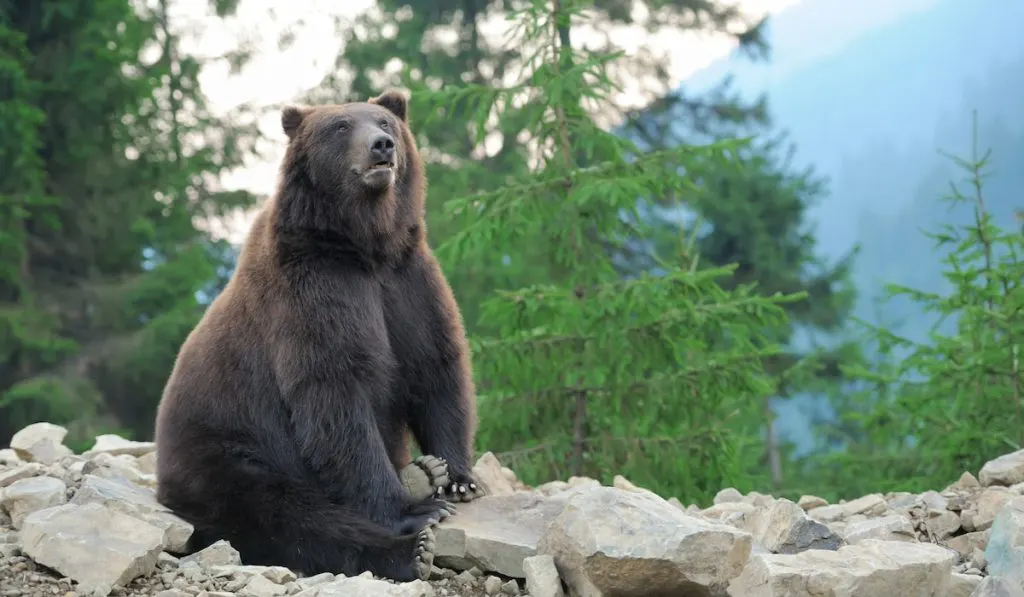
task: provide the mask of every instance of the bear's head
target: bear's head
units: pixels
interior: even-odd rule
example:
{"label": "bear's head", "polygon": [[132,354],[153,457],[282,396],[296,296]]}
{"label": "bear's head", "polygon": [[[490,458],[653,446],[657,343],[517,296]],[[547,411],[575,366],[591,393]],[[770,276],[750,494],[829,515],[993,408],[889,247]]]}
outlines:
{"label": "bear's head", "polygon": [[400,91],[390,90],[364,102],[308,107],[288,106],[281,111],[281,125],[289,140],[282,168],[282,182],[279,219],[286,227],[339,232],[362,244],[380,245],[385,242],[405,242],[400,238],[383,238],[415,233],[421,228],[425,187],[423,167],[407,117],[408,97]]}
{"label": "bear's head", "polygon": [[283,109],[281,117],[282,127],[289,140],[288,161],[291,167],[300,168],[319,191],[332,194],[338,193],[370,200],[384,196],[407,178],[418,160],[417,150],[407,122],[408,98],[399,91],[389,90],[370,101],[311,107],[290,106]]}

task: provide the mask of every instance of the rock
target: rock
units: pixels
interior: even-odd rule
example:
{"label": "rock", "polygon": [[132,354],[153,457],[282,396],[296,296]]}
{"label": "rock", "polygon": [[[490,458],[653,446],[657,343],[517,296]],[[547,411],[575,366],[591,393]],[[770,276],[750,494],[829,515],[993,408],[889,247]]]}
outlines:
{"label": "rock", "polygon": [[808,513],[811,518],[824,523],[833,522],[861,514],[867,516],[877,516],[886,512],[889,507],[885,499],[879,494],[869,494],[845,503],[825,506],[812,509]]}
{"label": "rock", "polygon": [[10,447],[22,461],[37,462],[46,465],[53,464],[73,452],[62,443],[67,433],[67,428],[45,422],[38,422],[27,426],[14,434],[10,441]]}
{"label": "rock", "polygon": [[808,511],[812,509],[829,505],[826,499],[811,495],[802,495],[799,499],[797,503],[803,510]]}
{"label": "rock", "polygon": [[491,452],[485,452],[478,460],[472,469],[472,474],[478,485],[482,488],[484,495],[499,496],[514,494],[516,490],[513,484],[503,472],[500,462]]}
{"label": "rock", "polygon": [[238,597],[277,597],[286,593],[286,591],[284,587],[273,582],[264,576],[260,575],[253,575],[246,585],[237,593]]}
{"label": "rock", "polygon": [[988,542],[988,538],[990,533],[990,529],[985,531],[979,531],[967,533],[951,538],[946,541],[947,546],[957,551],[964,558],[969,558],[975,549],[979,549],[984,550]]}
{"label": "rock", "polygon": [[988,529],[1006,502],[1015,497],[1014,493],[1003,487],[988,487],[978,495],[976,503],[960,514],[963,528],[968,531],[982,531]]}
{"label": "rock", "polygon": [[155,451],[154,452],[150,452],[141,456],[136,459],[136,465],[141,473],[148,475],[156,475],[156,467],[157,455]]}
{"label": "rock", "polygon": [[0,471],[0,489],[8,486],[18,481],[41,475],[45,472],[45,467],[37,463],[27,463],[18,465],[13,469],[6,471]]}
{"label": "rock", "polygon": [[946,488],[945,491],[973,491],[979,489],[981,485],[977,478],[969,472],[965,471],[958,480]]}
{"label": "rock", "polygon": [[773,553],[795,553],[808,549],[819,549],[836,550],[843,544],[843,540],[822,523],[810,519],[802,508],[792,501],[785,499],[779,499],[767,510],[762,510],[755,513],[746,529],[752,533],[755,541]]}
{"label": "rock", "polygon": [[1024,497],[1016,497],[1006,503],[993,522],[987,546],[984,554],[990,576],[999,576],[1024,589]]}
{"label": "rock", "polygon": [[156,483],[155,475],[143,473],[139,468],[137,459],[129,455],[116,455],[103,452],[94,455],[91,460],[98,467],[91,473],[104,478],[121,478],[143,486],[155,487]]}
{"label": "rock", "polygon": [[844,539],[852,545],[870,539],[893,541],[917,541],[916,535],[913,524],[906,516],[896,514],[852,523],[845,528]]}
{"label": "rock", "polygon": [[108,595],[115,585],[123,586],[135,578],[153,572],[162,547],[163,531],[145,522],[100,504],[91,503],[86,505],[66,504],[34,512],[25,518],[21,532],[22,550],[35,561],[77,581],[79,592],[102,597]]}
{"label": "rock", "polygon": [[83,453],[83,456],[89,457],[100,453],[106,453],[113,456],[128,455],[135,457],[140,457],[155,451],[156,447],[155,442],[142,442],[125,439],[115,434],[104,434],[96,437],[93,447]]}
{"label": "rock", "polygon": [[718,504],[740,502],[744,500],[744,495],[734,488],[725,488],[716,493],[713,499],[713,504],[718,505]]}
{"label": "rock", "polygon": [[549,497],[526,492],[518,492],[504,496],[482,496],[470,502],[459,504],[457,513],[435,527],[435,563],[440,566],[463,570],[476,566],[483,570],[517,578],[524,577],[522,563],[525,558],[536,555],[538,542],[547,525],[562,511],[567,493]]}
{"label": "rock", "polygon": [[983,578],[970,597],[1024,597],[1024,589],[1005,579],[992,576]]}
{"label": "rock", "polygon": [[340,577],[325,583],[321,583],[303,590],[296,595],[303,597],[435,597],[436,593],[431,585],[424,581],[418,580],[397,584],[362,576],[355,577]]}
{"label": "rock", "polygon": [[237,566],[241,565],[240,553],[226,540],[219,540],[197,552],[181,558],[182,565],[193,563],[204,569],[210,569],[216,566]]}
{"label": "rock", "polygon": [[865,597],[897,596],[902,597],[932,597],[943,595],[950,583],[954,552],[935,545],[884,541],[869,539],[853,545],[842,546],[838,551],[810,550],[795,554],[761,554],[753,556],[745,569],[729,586],[729,596],[734,597],[818,597],[822,596]]}
{"label": "rock", "polygon": [[1024,449],[1000,456],[986,463],[979,472],[978,478],[981,484],[986,487],[996,485],[1008,486],[1024,482]]}
{"label": "rock", "polygon": [[554,562],[553,555],[537,555],[524,559],[523,564],[527,590],[531,597],[564,597],[564,592],[561,580]]}
{"label": "rock", "polygon": [[14,466],[22,463],[23,462],[18,456],[15,450],[9,448],[0,449],[0,465]]}
{"label": "rock", "polygon": [[949,585],[944,593],[939,597],[971,597],[972,593],[982,581],[982,576],[954,573],[951,577]]}
{"label": "rock", "polygon": [[961,517],[954,512],[947,510],[928,509],[924,523],[930,535],[938,540],[945,540],[961,529]]}
{"label": "rock", "polygon": [[494,596],[499,594],[501,590],[502,582],[499,577],[492,576],[488,576],[483,583],[483,587],[486,594],[490,596]]}
{"label": "rock", "polygon": [[0,506],[10,515],[14,528],[18,529],[22,527],[24,519],[33,512],[65,503],[67,487],[63,481],[52,477],[34,477],[18,480],[0,491]]}
{"label": "rock", "polygon": [[146,521],[164,531],[164,549],[177,552],[183,551],[194,530],[192,525],[171,513],[167,508],[157,502],[154,492],[147,488],[140,487],[120,478],[104,478],[94,475],[85,475],[79,489],[71,502],[77,504],[100,503]]}
{"label": "rock", "polygon": [[571,493],[563,510],[548,527],[537,546],[538,553],[552,555],[560,576],[578,597],[599,597],[603,595],[662,594],[687,594],[694,590],[702,590],[713,595],[723,595],[727,583],[741,571],[751,552],[751,535],[726,525],[715,523],[685,514],[666,501],[646,493],[635,493],[607,487],[600,487]]}

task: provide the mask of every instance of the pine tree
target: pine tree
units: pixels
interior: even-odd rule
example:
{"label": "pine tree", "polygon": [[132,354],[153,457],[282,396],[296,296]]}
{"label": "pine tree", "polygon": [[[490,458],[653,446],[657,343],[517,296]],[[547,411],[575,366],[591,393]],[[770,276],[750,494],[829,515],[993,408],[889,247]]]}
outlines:
{"label": "pine tree", "polygon": [[[993,156],[979,153],[976,138],[969,158],[952,158],[954,164],[966,174],[960,184],[952,183],[944,202],[973,212],[973,222],[963,225],[947,225],[929,235],[942,259],[948,292],[934,292],[892,283],[887,288],[888,298],[905,298],[940,317],[928,337],[918,342],[898,333],[896,329],[866,324],[867,340],[879,357],[873,366],[851,367],[850,375],[859,382],[859,389],[845,397],[838,421],[822,425],[823,436],[840,449],[808,462],[809,469],[834,496],[857,495],[866,483],[880,490],[922,491],[952,483],[965,471],[977,472],[987,460],[1024,447],[1024,378],[1020,369],[1024,331],[1024,232],[995,225],[984,186]],[[995,124],[988,129],[999,134],[1002,129]]]}
{"label": "pine tree", "polygon": [[[145,437],[151,428],[155,407],[178,346],[203,311],[196,294],[215,281],[225,248],[204,230],[204,221],[253,202],[252,195],[221,190],[216,175],[238,164],[254,140],[253,129],[209,115],[197,79],[201,61],[181,51],[181,37],[165,0],[148,9],[127,0],[57,1],[41,3],[0,3],[0,39],[5,47],[0,76],[14,83],[15,94],[0,114],[0,144],[0,170],[18,174],[0,181],[0,384],[0,439],[26,424],[43,419],[72,426],[71,442],[104,429]],[[217,10],[232,8],[222,1]]]}
{"label": "pine tree", "polygon": [[471,114],[477,144],[509,118],[529,132],[528,142],[510,145],[530,167],[514,184],[444,202],[445,217],[458,219],[457,230],[438,250],[443,262],[454,263],[484,255],[508,255],[513,262],[528,250],[557,276],[518,288],[497,290],[482,306],[482,316],[496,332],[493,337],[473,337],[476,374],[480,382],[480,443],[532,482],[583,474],[607,480],[608,471],[618,471],[657,491],[705,501],[723,485],[749,486],[750,450],[759,401],[772,387],[762,362],[778,350],[759,330],[783,324],[785,297],[761,298],[747,285],[725,291],[719,283],[734,267],[696,269],[691,255],[663,264],[664,271],[623,278],[615,266],[614,246],[642,234],[645,226],[637,211],[638,200],[670,193],[702,195],[706,173],[729,169],[737,142],[644,153],[633,143],[599,127],[593,116],[615,91],[607,72],[623,56],[607,51],[584,52],[571,47],[568,31],[589,21],[583,2],[533,0],[508,13],[512,31],[508,44],[524,50],[525,68],[521,84],[504,87],[474,84],[413,92],[415,127],[435,125],[456,113]]}
{"label": "pine tree", "polygon": [[[436,89],[465,83],[487,86],[506,86],[518,77],[526,55],[523,48],[503,42],[492,33],[506,10],[517,3],[500,0],[442,0],[412,5],[403,0],[379,0],[370,11],[351,20],[339,19],[338,28],[343,44],[334,69],[304,99],[311,103],[362,100],[377,94],[385,84]],[[445,117],[419,126],[416,134],[445,158],[427,161],[433,200],[427,204],[427,218],[431,239],[441,243],[457,231],[457,225],[442,212],[443,199],[462,193],[462,189],[494,190],[514,181],[529,171],[529,162],[513,140],[527,133],[528,122],[508,114],[495,125],[504,143],[479,145],[470,129],[450,124],[465,122],[470,116],[460,104],[449,105]],[[684,0],[623,2],[619,0],[598,0],[586,8],[589,21],[599,29],[633,26],[651,34],[712,34],[732,40],[754,56],[764,56],[765,47],[759,22],[747,17],[733,3],[716,0]],[[480,302],[494,287],[505,288],[549,280],[560,272],[548,270],[543,248],[518,248],[515,259],[495,268],[495,260],[505,256],[477,255],[443,265],[465,315],[468,330],[493,333],[488,321],[480,317]],[[612,79],[639,82],[644,102],[664,97],[672,83],[666,67],[671,56],[659,54],[649,47],[643,48],[608,65]],[[693,97],[672,93],[672,105],[686,104],[709,127],[720,119],[761,119],[764,109],[763,101],[743,102],[729,93],[727,84],[703,97]],[[617,101],[600,104],[600,115],[604,122],[621,120],[626,111]],[[586,43],[604,52],[615,52],[614,42],[593,31]]]}

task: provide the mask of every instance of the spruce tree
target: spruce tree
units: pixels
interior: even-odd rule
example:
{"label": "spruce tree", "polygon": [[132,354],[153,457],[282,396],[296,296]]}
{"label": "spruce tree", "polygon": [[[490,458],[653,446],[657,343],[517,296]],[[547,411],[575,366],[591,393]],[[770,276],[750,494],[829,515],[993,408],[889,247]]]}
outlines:
{"label": "spruce tree", "polygon": [[680,147],[660,152],[643,152],[632,142],[599,127],[593,116],[615,91],[608,74],[622,53],[575,50],[567,33],[589,20],[586,2],[532,0],[508,13],[511,34],[506,43],[522,50],[525,62],[521,83],[505,87],[469,83],[433,91],[420,87],[413,89],[414,127],[437,125],[456,113],[470,115],[477,145],[511,118],[530,134],[505,143],[529,168],[516,179],[495,189],[441,201],[456,231],[437,250],[444,263],[485,258],[496,268],[529,252],[549,276],[533,284],[497,289],[480,309],[494,335],[472,338],[480,396],[479,446],[495,452],[530,483],[582,474],[608,481],[612,471],[623,472],[633,481],[662,493],[706,502],[722,485],[751,486],[749,477],[759,402],[773,388],[762,362],[779,350],[761,331],[784,323],[783,302],[794,297],[762,297],[748,284],[725,291],[721,284],[734,267],[698,268],[686,244],[661,270],[624,278],[616,268],[614,246],[643,234],[645,226],[637,211],[639,200],[668,193],[695,196],[708,192],[703,183],[707,173],[728,170],[739,142]]}

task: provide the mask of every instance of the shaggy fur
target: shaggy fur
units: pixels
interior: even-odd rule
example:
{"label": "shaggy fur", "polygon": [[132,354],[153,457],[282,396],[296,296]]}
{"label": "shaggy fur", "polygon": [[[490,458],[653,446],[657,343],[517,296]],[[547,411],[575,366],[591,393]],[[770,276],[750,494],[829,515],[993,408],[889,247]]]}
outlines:
{"label": "shaggy fur", "polygon": [[[398,580],[422,578],[429,569],[432,525],[453,510],[446,498],[470,499],[477,489],[470,475],[471,444],[475,428],[475,393],[461,317],[450,289],[424,237],[425,172],[406,119],[407,97],[393,90],[366,102],[282,110],[282,126],[289,139],[276,193],[256,216],[233,276],[181,348],[157,412],[158,500],[196,527],[190,551],[222,538],[230,541],[247,564],[283,565],[308,575],[328,571],[354,576],[366,570]],[[408,434],[415,438],[423,452],[448,461],[449,494],[417,500],[407,494],[396,471],[409,463]],[[392,168],[370,169],[378,162],[391,163]]]}

